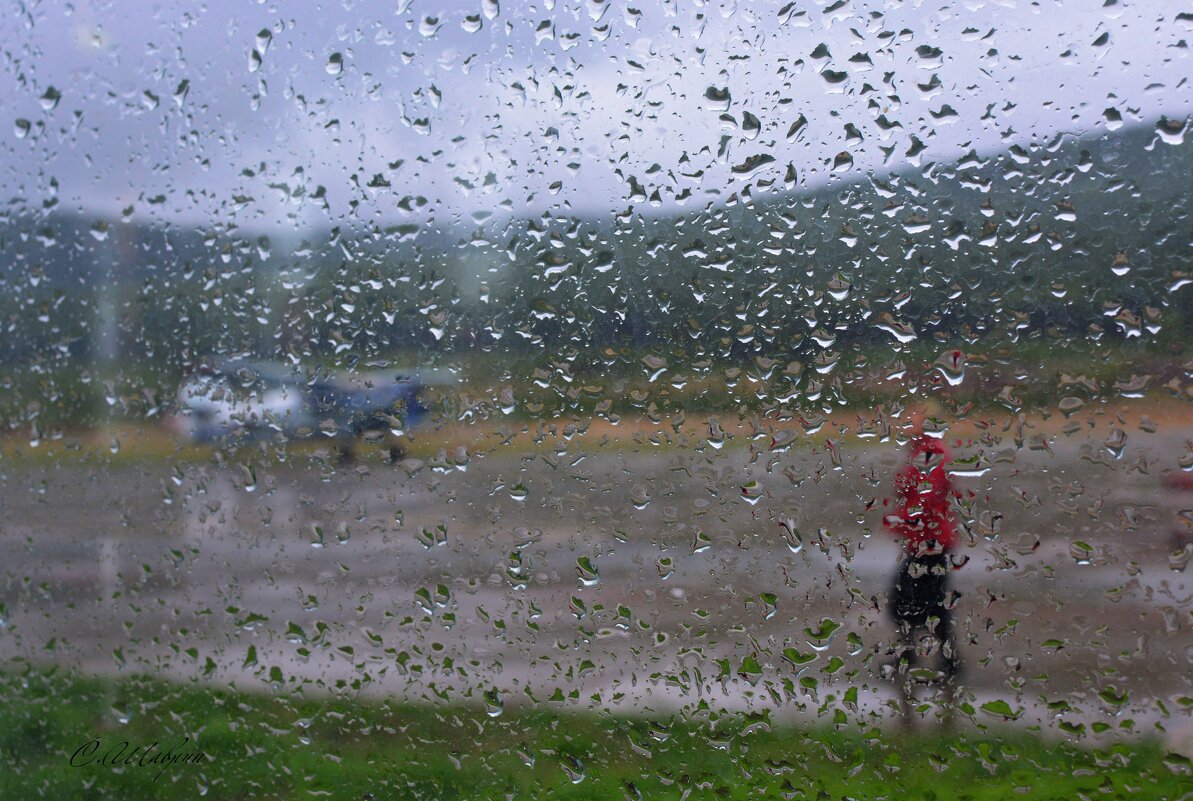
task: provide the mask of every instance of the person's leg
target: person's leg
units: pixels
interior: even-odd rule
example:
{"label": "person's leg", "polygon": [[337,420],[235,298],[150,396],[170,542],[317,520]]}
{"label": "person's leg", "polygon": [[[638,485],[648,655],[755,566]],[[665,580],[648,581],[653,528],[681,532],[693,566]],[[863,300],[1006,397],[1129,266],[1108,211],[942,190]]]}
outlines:
{"label": "person's leg", "polygon": [[953,605],[955,601],[950,587],[951,583],[947,559],[942,561],[942,571],[938,585],[939,596],[933,612],[937,620],[935,633],[940,655],[939,661],[942,674],[942,688],[940,701],[942,708],[942,724],[946,727],[952,726],[956,708],[956,695],[960,669],[960,660],[955,632]]}
{"label": "person's leg", "polygon": [[960,659],[954,627],[954,616],[952,610],[942,607],[939,612],[939,621],[937,635],[940,644],[942,669],[946,678],[951,680],[957,677],[960,671]]}
{"label": "person's leg", "polygon": [[895,684],[902,727],[909,730],[913,725],[912,706],[914,699],[912,669],[916,663],[915,633],[917,628],[906,620],[899,620],[898,625],[898,659],[893,679]]}
{"label": "person's leg", "polygon": [[912,727],[912,704],[914,700],[911,671],[916,663],[916,650],[917,618],[915,582],[911,575],[913,559],[905,559],[900,565],[891,589],[888,606],[896,630],[895,657],[891,678],[895,686],[901,724],[905,728]]}

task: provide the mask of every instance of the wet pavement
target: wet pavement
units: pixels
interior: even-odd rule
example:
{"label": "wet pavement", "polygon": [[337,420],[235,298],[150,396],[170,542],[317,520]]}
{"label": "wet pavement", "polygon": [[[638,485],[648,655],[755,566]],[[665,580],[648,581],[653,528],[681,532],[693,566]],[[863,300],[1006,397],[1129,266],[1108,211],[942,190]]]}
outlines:
{"label": "wet pavement", "polygon": [[[881,525],[882,502],[901,457],[896,445],[853,440],[828,450],[823,435],[783,452],[708,445],[614,450],[578,440],[558,449],[499,447],[472,458],[340,465],[291,456],[292,463],[145,460],[130,464],[8,463],[3,467],[0,655],[101,673],[150,672],[180,679],[312,693],[353,692],[437,703],[530,704],[701,714],[705,708],[765,711],[774,719],[829,720],[838,708],[854,720],[884,724],[894,715],[892,686],[879,675],[894,631],[881,609],[899,552]],[[1193,494],[1163,486],[1192,431],[1135,432],[1117,459],[1100,431],[1048,438],[1048,448],[1003,444],[985,449],[990,467],[981,476],[959,477],[968,562],[953,574],[966,688],[975,706],[1004,699],[1019,723],[1062,736],[1105,722],[1107,738],[1189,728],[1192,580],[1172,551],[1193,537],[1179,514],[1193,506]],[[1003,713],[978,710],[977,723],[1002,723]],[[963,442],[960,458],[980,448]]]}

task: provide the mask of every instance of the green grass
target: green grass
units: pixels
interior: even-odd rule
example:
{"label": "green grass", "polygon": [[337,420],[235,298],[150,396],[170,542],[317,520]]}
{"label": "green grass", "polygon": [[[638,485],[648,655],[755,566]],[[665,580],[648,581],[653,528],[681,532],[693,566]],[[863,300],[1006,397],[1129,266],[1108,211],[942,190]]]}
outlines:
{"label": "green grass", "polygon": [[[1108,798],[1178,798],[1193,791],[1187,763],[1151,743],[1108,745],[1100,749],[1048,742],[1026,733],[987,732],[979,736],[916,736],[824,727],[797,730],[774,725],[765,717],[705,712],[696,719],[648,719],[545,709],[511,710],[492,718],[480,708],[415,706],[390,702],[271,696],[135,677],[107,680],[51,671],[12,669],[0,675],[0,798],[8,799],[412,799],[552,798],[557,799],[751,798],[818,799],[1003,799],[1022,792],[1035,799]],[[82,745],[98,737],[106,749],[117,742],[174,744],[186,736],[210,758],[206,763],[168,766],[155,783],[159,767],[71,767],[71,755]]]}

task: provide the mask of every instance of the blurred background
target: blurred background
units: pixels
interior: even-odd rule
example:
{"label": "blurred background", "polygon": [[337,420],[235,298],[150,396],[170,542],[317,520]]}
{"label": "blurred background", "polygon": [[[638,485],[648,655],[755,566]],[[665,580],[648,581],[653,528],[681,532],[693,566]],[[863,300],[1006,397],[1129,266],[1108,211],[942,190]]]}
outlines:
{"label": "blurred background", "polygon": [[[420,2],[302,6],[213,2],[26,4],[4,22],[0,63],[0,323],[0,683],[4,797],[425,798],[881,797],[896,788],[915,797],[1178,796],[1193,793],[1189,559],[1193,554],[1193,384],[1189,130],[1192,16],[1160,1],[1102,5],[808,3]],[[887,666],[898,641],[886,607],[900,546],[884,525],[917,412],[947,447],[958,540],[954,614],[962,666],[955,706],[921,680],[908,729]],[[70,768],[71,754],[88,740],[173,743],[186,737],[209,757],[199,765]]]}

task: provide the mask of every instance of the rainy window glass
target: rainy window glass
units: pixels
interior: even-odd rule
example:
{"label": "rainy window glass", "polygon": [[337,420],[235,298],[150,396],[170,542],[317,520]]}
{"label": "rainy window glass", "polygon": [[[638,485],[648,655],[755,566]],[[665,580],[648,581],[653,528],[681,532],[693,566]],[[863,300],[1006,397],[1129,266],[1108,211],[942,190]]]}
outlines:
{"label": "rainy window glass", "polygon": [[1183,798],[1193,794],[1193,287],[1192,10],[1164,1],[944,3],[495,0],[286,3],[280,2],[17,2],[0,26],[0,798],[191,799]]}

